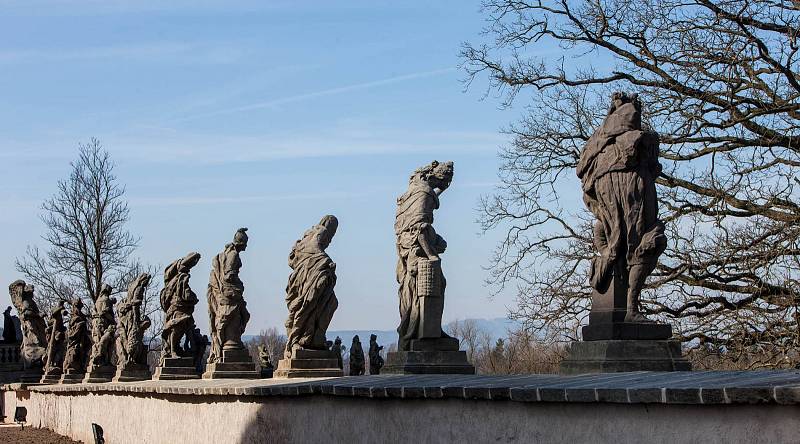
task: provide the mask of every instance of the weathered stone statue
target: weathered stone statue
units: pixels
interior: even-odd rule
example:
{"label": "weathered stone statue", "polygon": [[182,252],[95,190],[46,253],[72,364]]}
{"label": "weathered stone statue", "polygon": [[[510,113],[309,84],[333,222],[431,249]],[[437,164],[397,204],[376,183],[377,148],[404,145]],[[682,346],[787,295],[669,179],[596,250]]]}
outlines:
{"label": "weathered stone statue", "polygon": [[70,312],[69,326],[67,334],[67,339],[66,354],[63,366],[63,372],[60,381],[62,383],[81,383],[84,378],[91,349],[91,340],[87,315],[83,312],[84,304],[80,298],[77,298],[71,302],[72,308]]}
{"label": "weathered stone statue", "polygon": [[625,322],[642,322],[647,320],[639,311],[639,296],[647,277],[655,268],[658,258],[667,247],[663,224],[658,218],[658,213],[655,181],[661,170],[658,158],[658,134],[643,130],[641,123],[641,105],[636,95],[614,93],[611,108],[602,126],[596,130],[582,151],[576,174],[581,179],[585,203],[597,219],[594,228],[595,246],[600,254],[593,259],[590,277],[592,287],[599,292],[605,292],[615,275],[619,278],[618,285],[626,290],[626,307]]}
{"label": "weathered stone statue", "polygon": [[151,277],[148,273],[141,273],[129,286],[126,296],[117,305],[117,338],[116,342],[117,364],[117,370],[112,382],[118,382],[135,381],[149,379],[151,377],[147,363],[147,349],[143,342],[144,334],[151,324],[149,317],[141,314],[141,306],[144,300],[145,293],[149,285]]}
{"label": "weathered stone statue", "polygon": [[202,334],[200,328],[195,328],[191,334],[192,335],[187,335],[184,341],[184,350],[189,350],[191,355],[197,374],[202,374],[203,370],[205,353],[210,342],[208,336]]}
{"label": "weathered stone statue", "polygon": [[22,339],[17,337],[16,326],[13,317],[11,314],[12,307],[9,305],[3,313],[3,337],[2,342],[6,344],[12,344],[16,343]]}
{"label": "weathered stone statue", "polygon": [[47,356],[44,366],[44,373],[40,383],[51,384],[55,384],[59,382],[62,373],[62,369],[66,348],[66,328],[63,317],[64,311],[64,301],[60,301],[53,310],[50,317]]}
{"label": "weathered stone statue", "polygon": [[410,177],[407,191],[397,199],[395,230],[398,259],[396,271],[400,313],[398,352],[388,356],[387,373],[474,373],[474,368],[466,360],[466,354],[458,350],[458,340],[444,333],[441,326],[446,283],[442,270],[440,256],[446,249],[448,243],[433,229],[434,211],[439,208],[441,194],[450,186],[454,171],[452,162],[434,162],[417,169]]}
{"label": "weathered stone statue", "polygon": [[21,351],[24,367],[29,378],[38,381],[43,368],[47,344],[46,324],[33,297],[35,288],[21,280],[18,280],[9,285],[9,291],[12,303],[16,309],[20,318],[22,334],[22,340]]}
{"label": "weathered stone statue", "polygon": [[116,322],[114,307],[117,301],[111,294],[113,290],[111,286],[103,284],[95,301],[92,316],[92,325],[91,329],[92,343],[86,376],[83,382],[110,382],[117,368],[113,364],[115,342]]}
{"label": "weathered stone statue", "polygon": [[199,262],[200,254],[192,251],[183,258],[177,260],[168,266],[164,272],[164,287],[160,294],[161,307],[166,314],[162,337],[163,347],[162,356],[175,357],[183,356],[183,351],[180,346],[181,340],[184,336],[192,334],[194,327],[193,311],[195,306],[198,302],[198,298],[189,286],[190,270]]}
{"label": "weathered stone statue", "polygon": [[397,280],[400,285],[399,291],[401,323],[398,328],[399,338],[398,350],[410,350],[410,344],[413,339],[449,337],[441,330],[441,320],[446,282],[441,269],[440,254],[444,253],[447,246],[445,241],[433,228],[434,210],[439,208],[439,196],[449,187],[453,177],[453,162],[439,163],[435,161],[416,170],[409,180],[408,190],[397,199],[397,208],[395,226],[396,244],[399,257],[397,267]]}
{"label": "weathered stone statue", "polygon": [[381,369],[384,365],[384,360],[380,353],[380,351],[385,347],[377,345],[377,336],[371,333],[368,353],[370,366],[370,374],[375,375],[380,374]]}
{"label": "weathered stone statue", "polygon": [[274,373],[274,367],[271,361],[269,352],[266,347],[262,346],[258,346],[259,353],[259,357],[260,375],[262,379],[272,378]]}
{"label": "weathered stone statue", "polygon": [[213,258],[207,294],[211,332],[211,350],[208,360],[208,367],[202,378],[258,378],[259,374],[255,369],[255,365],[241,339],[250,317],[243,295],[245,287],[239,277],[239,271],[242,265],[239,253],[246,250],[248,241],[247,228],[240,228],[236,232],[232,243],[227,244],[222,252]]}
{"label": "weathered stone statue", "polygon": [[338,335],[334,341],[332,345],[331,350],[335,353],[337,361],[338,367],[339,369],[343,369],[343,352],[345,348],[342,344],[342,340]]}
{"label": "weathered stone statue", "polygon": [[350,351],[349,362],[350,376],[360,376],[365,374],[365,359],[363,349],[360,342],[359,336],[355,335],[352,340]]}
{"label": "weathered stone statue", "polygon": [[319,223],[304,233],[302,239],[296,241],[289,256],[289,265],[292,270],[286,289],[286,300],[289,312],[289,317],[285,324],[287,332],[286,358],[290,358],[294,349],[325,350],[326,332],[338,303],[334,290],[336,279],[336,265],[325,251],[331,242],[338,226],[338,221],[335,216],[325,215]]}
{"label": "weathered stone statue", "polygon": [[289,315],[285,324],[287,331],[287,345],[284,353],[285,359],[278,361],[277,377],[312,376],[341,376],[341,370],[337,367],[336,356],[326,347],[326,332],[338,304],[334,289],[336,281],[336,265],[324,250],[329,246],[338,227],[338,221],[335,216],[325,215],[319,223],[305,232],[302,238],[295,243],[289,256],[289,265],[292,270],[286,289],[286,299]]}
{"label": "weathered stone statue", "polygon": [[194,371],[195,365],[191,350],[185,350],[180,347],[181,340],[184,336],[188,339],[193,336],[195,325],[193,314],[195,306],[198,302],[198,298],[189,286],[190,270],[199,262],[200,254],[192,251],[183,258],[177,260],[168,266],[164,272],[164,287],[160,294],[160,300],[161,306],[165,313],[165,322],[161,336],[162,340],[162,352],[159,365],[154,374],[154,379],[182,379],[200,377]]}
{"label": "weathered stone statue", "polygon": [[597,220],[593,228],[594,243],[599,253],[591,260],[590,281],[593,291],[589,324],[581,329],[584,341],[572,343],[570,356],[561,363],[562,373],[575,373],[656,370],[663,371],[689,369],[689,363],[680,358],[680,343],[666,340],[671,337],[671,326],[650,321],[640,311],[639,298],[647,277],[655,268],[659,257],[666,247],[664,224],[659,220],[655,182],[662,169],[658,160],[659,145],[657,133],[642,128],[641,105],[637,95],[616,92],[611,97],[612,103],[603,124],[597,128],[584,147],[577,166],[577,174],[581,181],[584,202]]}

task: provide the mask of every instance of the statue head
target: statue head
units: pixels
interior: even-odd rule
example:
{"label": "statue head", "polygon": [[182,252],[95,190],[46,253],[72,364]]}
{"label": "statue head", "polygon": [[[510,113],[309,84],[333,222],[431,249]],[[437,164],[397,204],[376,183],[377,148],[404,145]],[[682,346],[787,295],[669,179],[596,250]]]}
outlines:
{"label": "statue head", "polygon": [[417,178],[427,182],[432,188],[444,191],[450,186],[454,172],[454,165],[452,161],[443,162],[441,163],[435,160],[429,164],[419,168],[413,174],[411,179],[412,181]]}
{"label": "statue head", "polygon": [[71,301],[71,303],[74,312],[80,312],[84,306],[84,304],[81,298],[76,298],[75,300]]}
{"label": "statue head", "polygon": [[337,230],[338,226],[338,220],[335,216],[331,215],[327,215],[322,218],[319,224],[322,229],[320,237],[320,245],[323,250],[327,248],[330,244]]}
{"label": "statue head", "polygon": [[375,334],[371,334],[370,337],[370,342],[376,342],[377,339],[377,335]]}
{"label": "statue head", "polygon": [[12,308],[13,307],[9,306],[3,311],[4,315],[10,315],[10,313]]}
{"label": "statue head", "polygon": [[201,257],[200,253],[194,252],[189,252],[181,261],[181,266],[184,270],[188,270],[194,267],[199,261]]}
{"label": "statue head", "polygon": [[113,289],[109,284],[103,283],[101,287],[100,292],[98,298],[101,296],[108,297],[110,297],[111,293],[112,293]]}
{"label": "statue head", "polygon": [[247,247],[248,240],[249,238],[246,232],[249,228],[239,228],[236,232],[234,236],[232,244],[233,244],[237,251],[245,251]]}
{"label": "statue head", "polygon": [[342,340],[338,335],[335,339],[334,344],[340,346],[342,342]]}
{"label": "statue head", "polygon": [[360,343],[360,339],[358,335],[355,335],[352,340],[353,344],[358,344]]}

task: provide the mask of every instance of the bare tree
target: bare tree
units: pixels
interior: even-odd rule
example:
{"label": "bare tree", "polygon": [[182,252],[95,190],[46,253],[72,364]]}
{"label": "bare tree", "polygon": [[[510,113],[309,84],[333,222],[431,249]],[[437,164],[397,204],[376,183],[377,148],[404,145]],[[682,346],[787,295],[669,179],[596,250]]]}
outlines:
{"label": "bare tree", "polygon": [[80,145],[78,159],[71,163],[72,169],[69,178],[58,182],[58,191],[42,205],[42,220],[46,227],[43,239],[47,245],[47,250],[43,252],[36,247],[28,247],[26,257],[16,259],[16,269],[37,287],[37,296],[45,312],[59,300],[68,300],[79,296],[91,303],[96,299],[104,282],[114,285],[117,292],[124,292],[127,283],[123,276],[130,273],[129,259],[139,240],[129,233],[125,226],[129,218],[129,209],[124,197],[125,189],[117,180],[109,153],[103,149],[98,139],[91,139],[89,143]]}
{"label": "bare tree", "polygon": [[[469,82],[488,77],[490,91],[496,91],[510,107],[523,90],[531,94],[522,120],[506,129],[512,142],[502,150],[501,187],[482,201],[482,227],[506,231],[493,259],[491,281],[498,289],[510,285],[518,287],[517,306],[511,316],[524,321],[528,330],[542,332],[551,340],[573,339],[589,308],[588,262],[595,253],[591,243],[590,217],[579,200],[580,186],[574,172],[581,149],[606,112],[611,90],[638,92],[644,104],[646,125],[660,133],[662,173],[657,182],[662,219],[667,225],[668,246],[642,297],[645,312],[675,324],[680,339],[697,350],[712,350],[734,367],[794,366],[798,361],[798,292],[800,216],[798,169],[800,165],[800,6],[789,0],[668,0],[534,1],[486,0],[483,7],[487,17],[486,42],[463,46],[462,58]],[[536,56],[555,49],[560,53],[556,57]],[[768,351],[766,359],[752,359],[752,355]]]}

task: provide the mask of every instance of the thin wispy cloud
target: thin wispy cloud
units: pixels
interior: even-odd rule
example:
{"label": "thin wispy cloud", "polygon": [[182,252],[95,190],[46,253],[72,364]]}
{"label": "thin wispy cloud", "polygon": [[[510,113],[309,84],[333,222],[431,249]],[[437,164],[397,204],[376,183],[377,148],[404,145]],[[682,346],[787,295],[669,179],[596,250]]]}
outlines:
{"label": "thin wispy cloud", "polygon": [[246,105],[221,109],[214,111],[186,116],[171,120],[175,123],[188,121],[198,119],[274,107],[280,105],[304,101],[317,98],[329,96],[387,85],[445,74],[456,71],[456,68],[443,68],[434,70],[413,73],[339,87],[258,102]]}
{"label": "thin wispy cloud", "polygon": [[208,205],[231,204],[249,203],[279,201],[322,200],[352,199],[367,196],[375,193],[374,189],[369,191],[359,192],[342,191],[338,192],[303,193],[295,194],[266,195],[244,196],[176,196],[154,197],[134,197],[130,199],[130,203],[134,206],[165,206],[188,205]]}
{"label": "thin wispy cloud", "polygon": [[230,63],[240,58],[243,54],[242,49],[212,46],[193,45],[177,42],[156,42],[142,44],[89,47],[65,48],[0,49],[0,64],[72,62],[112,59],[119,59],[129,61],[162,61],[167,60],[180,63],[192,62],[203,63]]}

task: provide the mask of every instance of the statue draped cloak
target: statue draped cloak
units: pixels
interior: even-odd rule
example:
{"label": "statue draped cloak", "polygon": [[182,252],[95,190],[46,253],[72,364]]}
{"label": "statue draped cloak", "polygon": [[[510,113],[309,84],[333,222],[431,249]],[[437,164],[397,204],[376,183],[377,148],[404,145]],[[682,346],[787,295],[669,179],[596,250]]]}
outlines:
{"label": "statue draped cloak", "polygon": [[12,303],[15,307],[19,315],[22,331],[22,341],[21,350],[26,368],[43,366],[46,358],[46,350],[48,339],[46,331],[47,325],[40,312],[38,306],[31,296],[24,295],[24,290],[11,293]]}
{"label": "statue draped cloak", "polygon": [[[191,323],[192,327],[194,323],[192,314],[195,306],[198,301],[196,294],[192,291],[189,285],[190,274],[182,270],[182,259],[169,265],[165,271],[165,280],[167,283],[160,293],[160,303],[165,312],[165,323],[163,328],[162,339],[167,340],[165,335],[182,323]],[[169,295],[176,295],[170,299]]]}
{"label": "statue draped cloak", "polygon": [[291,353],[292,347],[299,344],[300,348],[322,350],[326,349],[325,334],[338,304],[334,289],[336,281],[335,265],[331,258],[324,252],[319,243],[322,227],[316,226],[304,234],[303,239],[296,242],[289,256],[289,265],[292,269],[286,289],[286,301],[289,313],[286,325],[288,335],[286,349],[287,355]]}
{"label": "statue draped cloak", "polygon": [[666,246],[663,223],[658,219],[655,181],[661,170],[658,160],[658,139],[655,133],[642,131],[640,113],[632,103],[625,103],[607,116],[602,126],[595,131],[586,144],[581,154],[577,168],[577,175],[581,179],[585,204],[598,220],[594,229],[595,244],[601,255],[593,260],[590,278],[593,287],[603,292],[610,281],[614,267],[623,261],[628,266],[646,264],[653,266]]}
{"label": "statue draped cloak", "polygon": [[[421,178],[415,177],[411,182],[407,191],[397,199],[395,229],[398,258],[396,273],[397,281],[400,286],[398,292],[401,321],[398,329],[400,350],[408,350],[411,340],[417,338],[421,320],[420,305],[417,293],[417,264],[420,259],[427,257],[419,242],[419,236],[424,235],[431,247],[438,253],[443,253],[447,243],[433,229],[433,211],[439,208],[439,199],[433,188]],[[446,281],[440,271],[440,276],[442,298]]]}
{"label": "statue draped cloak", "polygon": [[207,295],[212,336],[212,347],[209,358],[209,362],[215,362],[222,357],[222,350],[227,340],[231,339],[241,345],[241,336],[244,332],[250,316],[243,298],[244,286],[238,275],[242,262],[233,244],[227,244],[222,252],[216,255],[213,260]]}
{"label": "statue draped cloak", "polygon": [[70,369],[79,373],[85,372],[87,366],[91,343],[88,321],[86,317],[82,312],[77,314],[73,311],[69,323],[67,338],[67,350],[64,362],[64,370]]}

